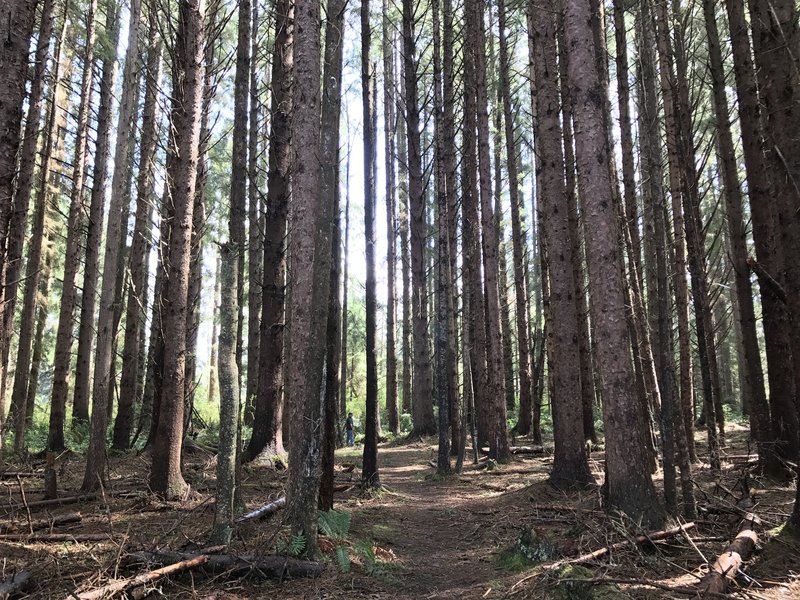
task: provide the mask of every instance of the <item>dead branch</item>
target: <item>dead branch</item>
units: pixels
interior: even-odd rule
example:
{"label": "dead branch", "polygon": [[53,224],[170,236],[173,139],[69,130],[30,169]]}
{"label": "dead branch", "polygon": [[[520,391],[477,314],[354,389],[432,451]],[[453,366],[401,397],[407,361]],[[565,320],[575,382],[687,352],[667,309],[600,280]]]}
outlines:
{"label": "dead branch", "polygon": [[0,600],[7,600],[18,594],[22,593],[29,583],[31,576],[29,572],[22,571],[3,581],[0,581]]}
{"label": "dead branch", "polygon": [[72,534],[66,533],[50,533],[48,534],[0,534],[0,541],[15,541],[33,544],[34,543],[85,542],[102,542],[113,541],[113,535],[102,533],[76,533]]}
{"label": "dead branch", "polygon": [[35,501],[27,503],[27,508],[32,510],[42,508],[77,503],[96,499],[96,495],[91,494],[89,495],[82,495],[52,499]]}
{"label": "dead branch", "polygon": [[74,512],[42,519],[35,520],[28,522],[13,522],[6,524],[0,524],[0,534],[14,533],[24,529],[31,531],[39,530],[82,521],[82,517],[80,512]]}
{"label": "dead branch", "polygon": [[[81,600],[95,600],[112,598],[117,593],[133,588],[139,587],[170,575],[200,566],[208,562],[209,556],[202,554],[190,559],[185,560],[138,575],[134,577],[118,581],[96,589],[83,592],[76,596]],[[70,594],[69,599],[75,596]]]}
{"label": "dead branch", "polygon": [[44,476],[44,472],[30,472],[8,471],[0,473],[0,479],[32,478],[38,478]]}
{"label": "dead branch", "polygon": [[784,305],[787,300],[786,292],[777,280],[761,265],[752,257],[748,257],[747,263],[750,268],[756,275],[760,283],[765,285]]}
{"label": "dead branch", "polygon": [[[280,556],[238,556],[226,554],[206,555],[209,560],[202,565],[202,570],[214,573],[226,573],[233,577],[247,576],[268,579],[277,579],[307,577],[318,577],[325,569],[325,565],[319,562],[307,561]],[[129,555],[126,560],[127,564],[167,565],[196,558],[196,554],[169,552],[158,552],[140,551]]]}
{"label": "dead branch", "polygon": [[269,502],[254,510],[238,518],[236,522],[240,524],[248,521],[265,517],[275,512],[286,505],[286,497],[282,496],[276,500]]}
{"label": "dead branch", "polygon": [[729,582],[734,579],[742,565],[749,557],[759,540],[754,528],[762,522],[756,515],[747,514],[741,524],[739,532],[736,537],[716,560],[710,571],[698,582],[698,587],[704,595],[721,594],[727,593]]}

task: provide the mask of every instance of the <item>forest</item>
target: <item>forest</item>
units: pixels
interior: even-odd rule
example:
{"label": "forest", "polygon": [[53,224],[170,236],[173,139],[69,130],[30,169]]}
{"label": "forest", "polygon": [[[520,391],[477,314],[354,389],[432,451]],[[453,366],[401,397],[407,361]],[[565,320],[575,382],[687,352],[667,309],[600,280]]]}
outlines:
{"label": "forest", "polygon": [[661,598],[800,598],[800,3],[789,0],[0,0],[0,598],[548,598],[554,600]]}

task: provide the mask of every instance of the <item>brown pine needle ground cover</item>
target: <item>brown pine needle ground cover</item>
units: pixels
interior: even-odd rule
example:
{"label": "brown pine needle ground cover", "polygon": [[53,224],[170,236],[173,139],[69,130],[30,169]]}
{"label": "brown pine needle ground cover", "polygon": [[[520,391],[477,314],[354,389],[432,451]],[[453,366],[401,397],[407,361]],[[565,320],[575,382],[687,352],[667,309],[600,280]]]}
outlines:
{"label": "brown pine needle ground cover", "polygon": [[[743,496],[744,474],[748,472],[746,429],[730,425],[722,475],[714,477],[706,464],[696,466],[695,475],[700,513],[689,537],[672,536],[652,544],[629,544],[605,556],[559,573],[537,568],[530,558],[546,563],[587,553],[644,534],[633,524],[603,512],[598,489],[561,493],[546,484],[552,457],[521,454],[509,465],[466,464],[463,474],[440,480],[430,464],[436,448],[428,442],[383,445],[379,454],[383,491],[366,498],[345,483],[358,481],[360,456],[351,450],[339,452],[336,482],[346,490],[337,494],[337,508],[349,512],[353,519],[344,540],[325,540],[320,544],[329,567],[321,578],[278,582],[235,578],[192,570],[152,584],[150,597],[232,600],[247,598],[558,598],[689,598],[696,583],[736,533],[743,514],[753,512],[763,520],[759,550],[745,568],[749,579],[739,578],[729,598],[770,599],[800,598],[800,537],[779,527],[792,510],[792,484],[778,485],[749,474],[750,496]],[[0,539],[0,581],[23,569],[32,572],[30,598],[64,598],[147,570],[125,564],[128,553],[159,548],[192,552],[203,549],[213,520],[214,458],[195,454],[185,457],[184,469],[193,491],[183,502],[167,503],[157,499],[146,489],[147,455],[112,457],[108,485],[95,499],[59,506],[25,508],[42,497],[41,480],[22,477],[0,488],[0,524],[14,523],[17,531],[27,523],[80,510],[82,520],[36,530],[36,534],[105,534],[103,541],[57,542]],[[283,510],[267,519],[241,525],[229,553],[260,557],[288,544],[282,526]],[[244,467],[243,496],[250,510],[282,495],[286,473],[263,466]],[[68,455],[59,460],[61,496],[77,496],[84,458]],[[337,565],[337,545],[344,546],[352,564],[348,573]],[[603,466],[603,451],[594,451],[592,466],[599,480]],[[4,465],[0,470],[30,469],[39,465]],[[703,456],[703,441],[698,437],[698,449]],[[576,581],[590,577],[595,584]]]}

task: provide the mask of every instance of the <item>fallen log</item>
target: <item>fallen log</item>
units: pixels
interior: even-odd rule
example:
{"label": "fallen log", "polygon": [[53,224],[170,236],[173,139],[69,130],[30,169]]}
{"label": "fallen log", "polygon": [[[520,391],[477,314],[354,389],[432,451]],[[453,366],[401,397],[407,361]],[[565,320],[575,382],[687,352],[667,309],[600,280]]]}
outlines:
{"label": "fallen log", "polygon": [[[185,560],[138,575],[134,577],[118,581],[99,588],[79,593],[76,597],[81,600],[95,600],[112,598],[116,593],[145,585],[164,577],[200,566],[208,562],[209,556],[204,554],[200,554],[191,559]],[[76,596],[72,593],[67,599],[71,599]]]}
{"label": "fallen log", "polygon": [[236,523],[240,524],[248,521],[265,517],[275,512],[286,505],[286,497],[282,496],[276,500],[270,502],[238,518]]}
{"label": "fallen log", "polygon": [[0,479],[32,478],[44,477],[44,472],[32,472],[10,471],[6,471],[1,473],[0,474]]}
{"label": "fallen log", "polygon": [[[594,551],[577,557],[564,559],[540,566],[541,571],[547,571],[556,570],[566,565],[575,564],[579,564],[593,560],[611,552],[621,549],[631,544],[632,540],[623,540],[612,545],[601,548]],[[687,531],[695,527],[695,522],[690,522],[673,528],[641,535],[635,538],[635,542],[640,544],[650,541],[658,541]]]}
{"label": "fallen log", "polygon": [[0,541],[13,541],[29,543],[33,543],[86,542],[94,542],[113,541],[114,537],[110,534],[102,533],[76,533],[72,534],[66,533],[50,533],[48,534],[0,534]]}
{"label": "fallen log", "polygon": [[0,600],[7,600],[24,592],[30,581],[31,576],[29,572],[23,571],[17,573],[13,576],[3,581],[0,581]]}
{"label": "fallen log", "polygon": [[758,537],[754,527],[761,524],[760,518],[753,514],[747,514],[740,526],[739,532],[733,541],[728,546],[723,553],[719,555],[710,570],[701,580],[698,584],[698,588],[704,596],[710,596],[727,593],[730,581],[734,579],[739,571],[743,562],[749,558],[757,543]]}
{"label": "fallen log", "polygon": [[[324,563],[296,559],[280,556],[238,556],[227,554],[205,555],[208,559],[202,566],[202,570],[214,573],[220,573],[225,572],[238,577],[246,576],[258,578],[271,579],[298,578],[303,577],[316,577],[324,573],[325,567]],[[199,555],[186,553],[141,551],[129,554],[125,561],[127,564],[168,565],[193,559]]]}
{"label": "fallen log", "polygon": [[[41,500],[29,502],[25,504],[19,504],[17,508],[22,508],[26,507],[31,510],[34,510],[54,506],[58,506],[94,500],[98,497],[92,493],[88,495],[82,495],[52,499]],[[8,512],[8,505],[6,509]]]}
{"label": "fallen log", "polygon": [[534,455],[551,454],[553,453],[553,449],[540,446],[520,446],[516,447],[511,447],[510,450],[511,454],[516,455]]}
{"label": "fallen log", "polygon": [[80,522],[82,518],[80,511],[61,515],[56,515],[50,518],[40,519],[29,521],[18,521],[5,524],[0,524],[0,534],[14,533],[23,530],[33,531],[50,528],[72,523]]}
{"label": "fallen log", "polygon": [[353,484],[347,483],[349,484],[343,484],[335,485],[333,489],[334,493],[339,493],[348,491],[356,486]]}

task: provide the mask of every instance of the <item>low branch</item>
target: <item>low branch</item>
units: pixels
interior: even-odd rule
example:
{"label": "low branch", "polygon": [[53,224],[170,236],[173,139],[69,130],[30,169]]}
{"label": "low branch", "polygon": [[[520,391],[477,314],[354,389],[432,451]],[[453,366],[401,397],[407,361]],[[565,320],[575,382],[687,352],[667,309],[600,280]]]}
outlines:
{"label": "low branch", "polygon": [[[248,556],[223,555],[207,555],[209,560],[202,565],[203,570],[213,573],[227,572],[232,577],[250,576],[255,578],[276,579],[306,577],[316,577],[322,574],[325,569],[325,564],[318,562],[306,561],[280,556],[266,556],[262,557]],[[196,554],[169,552],[157,552],[141,551],[129,555],[125,562],[152,565],[167,565],[196,558]]]}
{"label": "low branch", "polygon": [[[112,598],[117,593],[133,588],[139,587],[157,580],[164,577],[200,566],[208,562],[209,556],[204,554],[190,559],[181,561],[173,564],[138,575],[134,577],[112,583],[102,587],[80,593],[76,596],[81,600],[95,600]],[[74,595],[70,595],[69,598],[74,598]]]}
{"label": "low branch", "polygon": [[783,303],[785,304],[787,300],[787,296],[785,291],[778,281],[767,272],[765,268],[761,265],[752,257],[748,257],[747,263],[750,268],[756,275],[761,285],[765,286],[770,289],[775,296]]}

